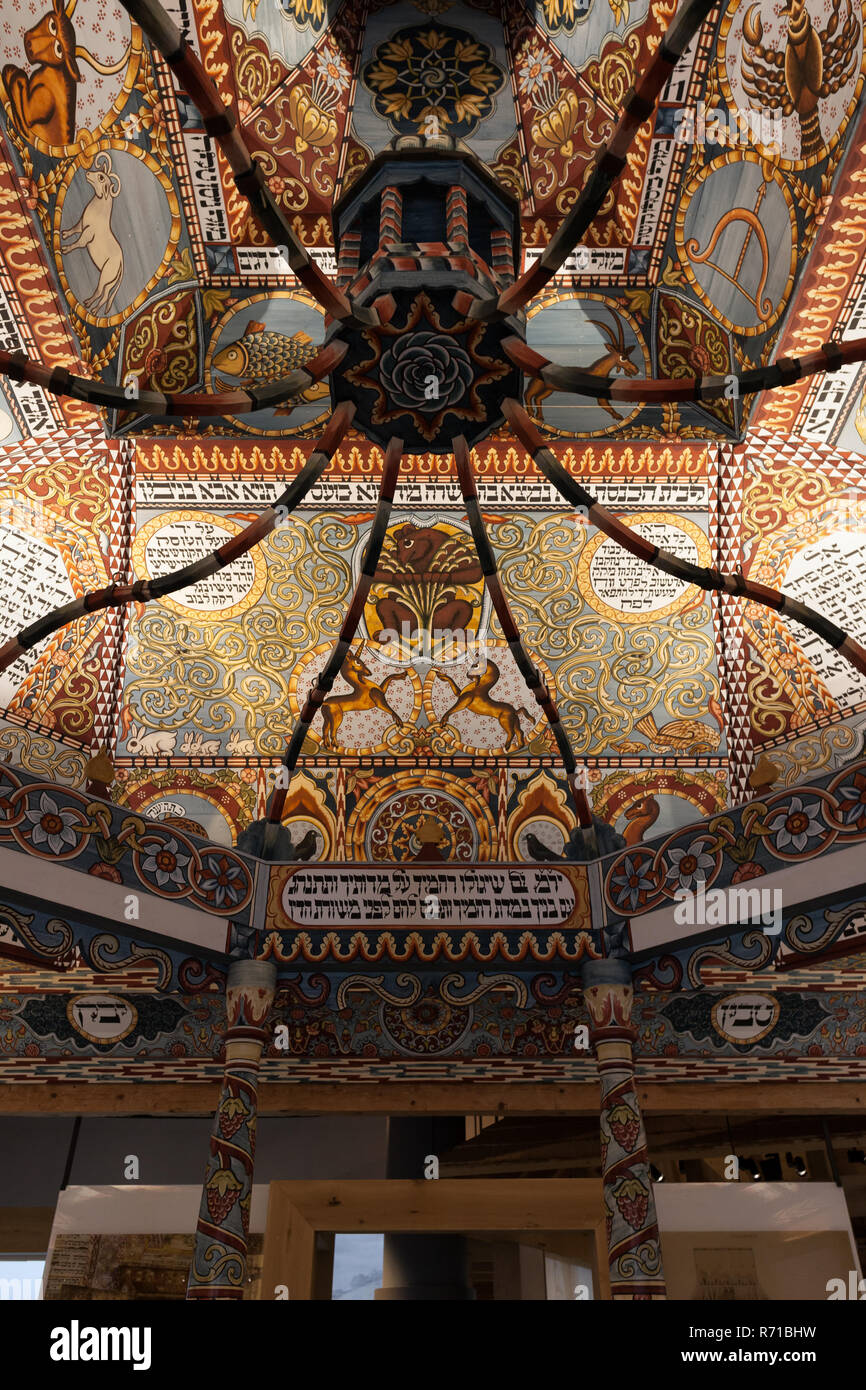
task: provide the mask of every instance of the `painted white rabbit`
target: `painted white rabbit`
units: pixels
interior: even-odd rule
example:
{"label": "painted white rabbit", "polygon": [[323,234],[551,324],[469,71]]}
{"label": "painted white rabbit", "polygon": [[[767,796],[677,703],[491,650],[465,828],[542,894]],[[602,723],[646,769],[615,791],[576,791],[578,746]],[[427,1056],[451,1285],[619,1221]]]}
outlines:
{"label": "painted white rabbit", "polygon": [[174,752],[178,733],[167,731],[156,731],[146,732],[143,726],[131,724],[125,750],[129,756],[145,756],[157,754],[170,754]]}
{"label": "painted white rabbit", "polygon": [[196,730],[187,730],[184,735],[179,752],[184,755],[195,756],[218,755],[220,751],[220,739],[208,740],[204,739],[200,731]]}
{"label": "painted white rabbit", "polygon": [[227,751],[230,756],[236,756],[251,755],[256,751],[252,740],[243,736],[237,728],[233,728],[229,736],[227,744]]}

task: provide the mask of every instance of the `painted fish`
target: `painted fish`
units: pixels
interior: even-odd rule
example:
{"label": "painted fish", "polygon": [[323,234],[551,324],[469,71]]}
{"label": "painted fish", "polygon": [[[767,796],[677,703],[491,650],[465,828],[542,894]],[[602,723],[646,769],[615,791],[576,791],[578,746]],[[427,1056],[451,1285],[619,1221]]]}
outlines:
{"label": "painted fish", "polygon": [[[320,350],[303,330],[288,336],[267,328],[263,322],[250,319],[241,337],[220,350],[213,359],[213,369],[239,378],[242,386],[252,386],[277,380],[306,365]],[[327,395],[329,391],[327,383],[316,383],[296,397],[275,409],[274,414],[289,414],[300,401],[314,401]],[[215,384],[220,391],[230,389],[226,383],[215,377]]]}

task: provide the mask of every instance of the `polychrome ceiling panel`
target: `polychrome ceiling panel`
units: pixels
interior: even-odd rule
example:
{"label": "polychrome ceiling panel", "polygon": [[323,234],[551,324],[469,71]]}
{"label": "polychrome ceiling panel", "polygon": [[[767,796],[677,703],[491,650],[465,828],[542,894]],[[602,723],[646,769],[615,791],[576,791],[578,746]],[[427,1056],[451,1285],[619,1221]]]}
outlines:
{"label": "polychrome ceiling panel", "polygon": [[[622,176],[557,281],[530,305],[530,344],[546,355],[569,340],[572,365],[636,376],[731,372],[769,359],[847,140],[862,83],[862,16],[844,0],[813,0],[786,19],[742,2],[702,28],[662,91],[656,117],[639,129]],[[265,381],[288,354],[301,356],[321,341],[322,323],[283,302],[292,278],[284,259],[255,225],[197,111],[117,0],[105,7],[67,0],[67,8],[4,0],[5,128],[14,165],[87,369],[108,381],[170,391],[245,381],[254,366]],[[501,6],[435,0],[375,6],[246,0],[218,7],[177,0],[170,9],[224,100],[236,104],[250,147],[281,210],[321,264],[335,269],[331,208],[378,152],[394,139],[440,133],[465,141],[519,204],[524,258],[533,260],[568,213],[636,75],[656,53],[675,6],[559,0]],[[564,397],[548,430],[572,435],[738,433],[744,424],[739,402],[599,411]],[[798,25],[826,55],[819,92],[784,59],[797,40]],[[279,336],[237,346],[228,378],[224,354],[252,322]],[[89,205],[88,228],[101,207],[105,231],[93,245],[78,229]],[[210,433],[235,432],[234,418],[202,424]],[[112,411],[111,430],[130,430],[133,418]]]}
{"label": "polychrome ceiling panel", "polygon": [[[866,368],[855,358],[761,396],[739,393],[737,375],[866,335],[862,9],[851,0],[734,0],[709,12],[661,85],[655,111],[635,127],[622,170],[564,259],[514,311],[488,323],[455,307],[454,286],[496,289],[538,266],[556,232],[575,214],[637,78],[658,56],[676,9],[672,0],[331,2],[327,0],[173,0],[165,8],[202,65],[210,86],[193,94],[118,0],[0,0],[3,127],[0,175],[0,348],[121,390],[103,407],[51,390],[47,377],[0,377],[0,645],[53,609],[111,585],[147,585],[226,546],[238,557],[198,583],[86,613],[16,657],[1,676],[0,758],[78,784],[93,753],[107,749],[112,799],[228,846],[272,807],[284,752],[308,707],[280,817],[299,858],[407,859],[438,826],[440,853],[459,859],[542,859],[580,852],[578,788],[615,847],[686,824],[776,783],[842,765],[864,747],[866,677],[814,629],[730,589],[721,596],[644,562],[640,548],[785,592],[866,643]],[[287,232],[280,241],[253,216],[210,113],[210,100],[231,109]],[[242,536],[313,459],[338,403],[355,409],[312,490],[252,548]],[[471,492],[458,484],[450,436],[467,435],[482,517],[525,664],[476,550]],[[640,540],[630,551],[538,468],[542,449]],[[369,314],[350,332],[299,266],[297,248]],[[309,706],[350,606],[358,622],[326,697]],[[391,511],[381,513],[379,484],[392,431],[406,444]],[[254,392],[305,371],[352,338],[343,362],[262,403]],[[648,382],[726,378],[731,390],[665,399]],[[551,694],[577,770],[565,776],[562,741],[535,692]],[[465,253],[448,261],[448,296],[435,287],[465,216]],[[169,417],[146,393],[199,397]],[[500,405],[515,394],[527,415],[518,436]],[[369,588],[355,604],[373,545],[381,547]],[[370,319],[379,291],[393,300],[392,318]],[[587,382],[616,382],[617,393],[587,395]],[[531,353],[570,371],[555,381]],[[429,170],[451,157],[451,184]]]}

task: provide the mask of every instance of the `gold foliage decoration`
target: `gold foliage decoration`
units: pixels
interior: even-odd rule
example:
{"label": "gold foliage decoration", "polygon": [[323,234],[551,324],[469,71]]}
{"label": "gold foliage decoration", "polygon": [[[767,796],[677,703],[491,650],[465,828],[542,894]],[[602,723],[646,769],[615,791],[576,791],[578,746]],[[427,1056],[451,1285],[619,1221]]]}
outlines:
{"label": "gold foliage decoration", "polygon": [[259,755],[281,755],[297,714],[290,697],[289,679],[294,666],[312,646],[335,639],[351,589],[351,553],[357,542],[357,528],[339,515],[326,514],[315,523],[296,515],[292,526],[278,528],[262,545],[268,580],[262,600],[225,622],[183,621],[160,604],[150,605],[131,625],[124,721],[178,735],[188,725],[211,737],[237,729]]}
{"label": "gold foliage decoration", "polygon": [[599,614],[580,590],[577,573],[586,533],[577,521],[559,515],[523,525],[510,519],[491,526],[491,539],[498,556],[502,581],[524,643],[546,661],[556,664],[556,691],[559,709],[577,754],[596,754],[614,741],[628,739],[637,722],[661,700],[671,718],[700,718],[712,698],[719,699],[719,683],[714,673],[715,651],[708,604],[703,598],[663,619],[654,618],[641,625],[628,625]]}

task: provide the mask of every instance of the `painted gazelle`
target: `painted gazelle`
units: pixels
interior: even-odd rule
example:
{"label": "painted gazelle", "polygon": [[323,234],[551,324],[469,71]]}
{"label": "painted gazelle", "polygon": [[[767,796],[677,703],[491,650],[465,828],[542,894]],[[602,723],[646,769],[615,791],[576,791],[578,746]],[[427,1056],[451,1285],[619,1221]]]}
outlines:
{"label": "painted gazelle", "polygon": [[[588,375],[605,378],[620,372],[627,376],[636,376],[640,369],[630,358],[634,348],[626,348],[623,321],[615,317],[616,332],[606,320],[588,320],[591,324],[602,332],[608,343],[608,350],[584,369]],[[543,420],[542,403],[555,389],[536,376],[527,386],[524,399],[529,414],[538,420]],[[608,400],[600,398],[596,404],[604,410],[619,424],[622,418]]]}

